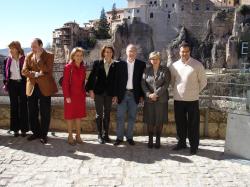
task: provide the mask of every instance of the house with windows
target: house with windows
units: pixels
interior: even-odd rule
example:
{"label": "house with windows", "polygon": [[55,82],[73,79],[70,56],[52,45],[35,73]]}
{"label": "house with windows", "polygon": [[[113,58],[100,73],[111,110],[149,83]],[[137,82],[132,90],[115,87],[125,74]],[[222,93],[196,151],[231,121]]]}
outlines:
{"label": "house with windows", "polygon": [[113,18],[112,15],[112,9],[111,11],[107,11],[106,14],[107,20],[110,25],[111,31],[111,32],[114,31],[117,25],[122,23],[122,22],[124,18],[124,10],[126,9],[117,9],[116,12],[117,13],[116,18]]}

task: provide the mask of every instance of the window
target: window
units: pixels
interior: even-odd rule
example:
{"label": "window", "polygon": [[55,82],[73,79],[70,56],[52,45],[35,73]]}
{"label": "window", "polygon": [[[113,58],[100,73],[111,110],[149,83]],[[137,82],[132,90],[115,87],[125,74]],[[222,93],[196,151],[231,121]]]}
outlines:
{"label": "window", "polygon": [[150,18],[153,18],[153,13],[150,13]]}
{"label": "window", "polygon": [[199,10],[199,4],[195,4],[194,7],[195,5],[195,10]]}
{"label": "window", "polygon": [[141,10],[137,9],[137,13],[141,12],[139,11]]}
{"label": "window", "polygon": [[211,9],[210,8],[209,4],[206,4],[206,9],[207,11]]}
{"label": "window", "polygon": [[169,12],[168,14],[168,18],[169,20],[171,16]]}
{"label": "window", "polygon": [[130,19],[130,16],[128,16],[128,19]]}
{"label": "window", "polygon": [[157,6],[157,1],[154,1],[154,5]]}
{"label": "window", "polygon": [[166,4],[166,8],[168,8],[168,4]]}
{"label": "window", "polygon": [[184,11],[184,5],[181,5],[181,11]]}
{"label": "window", "polygon": [[154,2],[150,1],[150,5],[154,4],[152,3]]}
{"label": "window", "polygon": [[247,55],[249,50],[247,49],[249,49],[249,45],[248,42],[242,42],[241,45],[241,54],[243,55]]}
{"label": "window", "polygon": [[118,15],[118,18],[120,18],[120,15]]}
{"label": "window", "polygon": [[175,6],[174,2],[172,5],[173,9]]}

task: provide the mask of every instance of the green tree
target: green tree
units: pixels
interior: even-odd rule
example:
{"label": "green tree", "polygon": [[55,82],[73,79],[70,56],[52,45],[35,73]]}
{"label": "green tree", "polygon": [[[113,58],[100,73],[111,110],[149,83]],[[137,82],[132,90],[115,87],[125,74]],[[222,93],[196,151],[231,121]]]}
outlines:
{"label": "green tree", "polygon": [[112,20],[118,19],[117,18],[117,14],[116,3],[113,3],[111,15],[112,15]]}
{"label": "green tree", "polygon": [[110,33],[109,35],[110,27],[108,23],[104,8],[103,8],[101,12],[100,18],[98,26],[96,33],[96,35],[98,39],[106,39],[110,38]]}

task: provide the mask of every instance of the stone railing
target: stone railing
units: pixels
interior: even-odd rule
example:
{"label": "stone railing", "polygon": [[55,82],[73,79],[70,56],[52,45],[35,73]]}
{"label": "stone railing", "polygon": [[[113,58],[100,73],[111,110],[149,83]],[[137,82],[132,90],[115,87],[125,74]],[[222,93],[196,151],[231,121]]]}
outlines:
{"label": "stone railing", "polygon": [[[209,109],[205,107],[201,107],[200,122],[200,134],[202,137],[217,138],[224,139],[225,137],[226,125],[227,113],[212,109]],[[67,131],[67,125],[64,119],[63,112],[63,97],[52,97],[52,112],[51,123],[50,127],[52,131]],[[82,120],[82,129],[83,133],[96,133],[95,118],[95,112],[93,100],[87,97],[87,117]],[[10,108],[8,102],[8,97],[2,95],[0,98],[2,102],[0,104],[1,105],[0,110],[0,128],[9,128],[9,120]],[[163,136],[176,136],[176,130],[174,116],[173,107],[173,103],[172,98],[169,103],[169,120],[168,124],[165,124],[163,130]],[[146,127],[143,123],[143,118],[142,105],[139,105],[136,121],[134,132],[135,135],[146,135]],[[114,106],[111,113],[110,133],[115,135],[116,125],[116,106]]]}

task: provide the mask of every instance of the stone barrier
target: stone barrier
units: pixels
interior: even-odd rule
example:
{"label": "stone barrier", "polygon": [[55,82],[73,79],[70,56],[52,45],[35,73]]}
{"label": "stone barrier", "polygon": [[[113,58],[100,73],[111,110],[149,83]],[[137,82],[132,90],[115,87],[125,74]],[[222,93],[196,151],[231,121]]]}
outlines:
{"label": "stone barrier", "polygon": [[[206,109],[201,109],[200,124],[200,134],[203,138],[206,132],[206,137],[216,139],[225,139],[227,114],[220,111],[210,110],[207,113]],[[50,129],[53,131],[67,131],[67,125],[64,119],[63,112],[63,105],[59,103],[52,105],[52,113]],[[95,118],[95,110],[93,106],[87,107],[87,117],[82,120],[82,133],[96,133]],[[169,107],[169,120],[168,124],[164,125],[163,130],[163,136],[176,136],[176,130],[173,110],[173,106],[171,104]],[[9,128],[9,124],[10,110],[9,104],[0,104],[0,128]],[[142,107],[139,107],[134,130],[134,135],[147,135],[146,127],[143,123],[143,116]],[[112,110],[111,115],[110,134],[115,134],[116,126],[116,111],[115,106]]]}

